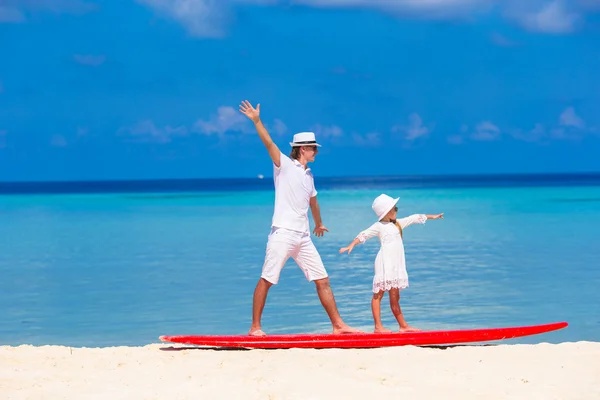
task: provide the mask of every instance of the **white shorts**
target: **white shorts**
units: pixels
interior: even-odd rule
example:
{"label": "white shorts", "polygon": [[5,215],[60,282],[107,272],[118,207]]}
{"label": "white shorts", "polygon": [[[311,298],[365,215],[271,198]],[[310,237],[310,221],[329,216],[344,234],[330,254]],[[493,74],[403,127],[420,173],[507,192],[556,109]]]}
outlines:
{"label": "white shorts", "polygon": [[292,257],[303,272],[308,282],[320,279],[327,278],[328,276],[321,258],[311,239],[310,234],[274,227],[269,234],[264,264],[261,277],[269,282],[273,284],[277,284],[279,279],[280,273],[288,259]]}

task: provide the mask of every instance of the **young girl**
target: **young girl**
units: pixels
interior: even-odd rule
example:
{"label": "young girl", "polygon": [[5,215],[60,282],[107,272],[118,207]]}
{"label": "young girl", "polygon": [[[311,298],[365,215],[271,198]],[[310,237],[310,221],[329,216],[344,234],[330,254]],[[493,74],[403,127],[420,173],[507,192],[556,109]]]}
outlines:
{"label": "young girl", "polygon": [[443,213],[436,215],[416,214],[397,220],[397,203],[400,198],[392,199],[389,195],[382,194],[374,200],[372,207],[378,218],[378,221],[365,230],[359,233],[349,246],[340,249],[340,254],[346,252],[350,253],[357,244],[364,243],[369,239],[378,236],[380,240],[381,247],[375,259],[374,268],[372,311],[375,324],[375,333],[392,332],[382,326],[380,311],[381,300],[385,292],[389,292],[390,304],[391,309],[399,324],[401,332],[415,332],[420,330],[408,325],[404,318],[399,304],[400,290],[409,286],[406,268],[403,240],[403,229],[415,223],[423,224],[429,219],[443,219]]}

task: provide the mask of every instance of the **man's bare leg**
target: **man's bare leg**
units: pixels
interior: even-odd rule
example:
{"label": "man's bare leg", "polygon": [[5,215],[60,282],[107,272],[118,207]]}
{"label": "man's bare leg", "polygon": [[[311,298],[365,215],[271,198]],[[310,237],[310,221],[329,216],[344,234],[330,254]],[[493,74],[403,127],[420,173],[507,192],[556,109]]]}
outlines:
{"label": "man's bare leg", "polygon": [[350,327],[344,323],[338,311],[333,293],[330,286],[329,278],[325,278],[323,279],[315,280],[316,288],[319,298],[331,321],[333,328],[333,333],[336,334],[357,333],[361,333],[360,330]]}
{"label": "man's bare leg", "polygon": [[265,278],[260,278],[256,286],[253,297],[252,322],[251,327],[249,331],[249,335],[258,336],[264,336],[265,334],[261,329],[261,318],[263,310],[265,305],[268,292],[272,284],[264,279]]}

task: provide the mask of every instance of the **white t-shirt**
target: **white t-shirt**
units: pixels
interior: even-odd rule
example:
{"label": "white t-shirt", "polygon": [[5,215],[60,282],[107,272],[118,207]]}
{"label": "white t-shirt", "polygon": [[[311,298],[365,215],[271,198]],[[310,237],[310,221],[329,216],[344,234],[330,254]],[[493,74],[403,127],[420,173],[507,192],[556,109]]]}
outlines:
{"label": "white t-shirt", "polygon": [[305,233],[309,232],[308,210],[310,206],[310,198],[316,196],[317,192],[314,185],[314,179],[310,168],[304,168],[301,163],[281,153],[280,156],[280,167],[278,168],[274,165],[275,202],[272,223],[272,227],[284,228]]}

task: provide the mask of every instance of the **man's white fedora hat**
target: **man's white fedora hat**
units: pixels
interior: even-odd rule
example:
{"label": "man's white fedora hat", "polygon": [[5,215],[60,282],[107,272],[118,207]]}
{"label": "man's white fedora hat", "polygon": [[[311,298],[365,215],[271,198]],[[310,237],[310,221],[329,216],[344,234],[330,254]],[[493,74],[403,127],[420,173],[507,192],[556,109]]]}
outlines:
{"label": "man's white fedora hat", "polygon": [[378,221],[381,221],[382,218],[386,216],[389,211],[395,206],[399,199],[399,197],[395,199],[385,194],[381,194],[373,201],[372,208],[378,217]]}
{"label": "man's white fedora hat", "polygon": [[321,147],[321,145],[316,142],[315,135],[313,132],[299,132],[301,133],[296,133],[293,137],[293,142],[289,143],[292,147],[305,146],[316,146]]}

